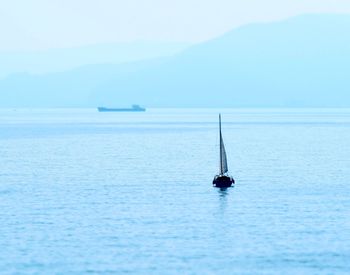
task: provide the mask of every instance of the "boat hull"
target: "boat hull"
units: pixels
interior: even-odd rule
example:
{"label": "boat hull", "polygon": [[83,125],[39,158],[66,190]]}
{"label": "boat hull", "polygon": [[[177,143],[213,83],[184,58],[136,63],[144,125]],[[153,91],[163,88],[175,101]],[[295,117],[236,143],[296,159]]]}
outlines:
{"label": "boat hull", "polygon": [[145,112],[146,110],[147,109],[137,106],[130,108],[113,108],[99,107],[97,108],[99,112]]}
{"label": "boat hull", "polygon": [[216,176],[213,181],[213,186],[219,188],[227,188],[233,186],[235,183],[234,179],[232,177],[226,176]]}

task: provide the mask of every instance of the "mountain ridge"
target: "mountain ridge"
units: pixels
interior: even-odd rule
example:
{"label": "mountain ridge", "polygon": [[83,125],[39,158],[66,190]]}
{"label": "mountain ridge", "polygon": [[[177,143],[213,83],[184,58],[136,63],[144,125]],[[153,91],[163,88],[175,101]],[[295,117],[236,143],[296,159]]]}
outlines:
{"label": "mountain ridge", "polygon": [[135,62],[133,70],[127,70],[128,65],[103,66],[96,70],[92,69],[89,73],[84,73],[82,68],[66,73],[51,74],[40,76],[26,76],[8,78],[0,82],[0,104],[4,107],[8,106],[53,107],[94,107],[100,105],[115,106],[136,103],[152,107],[350,107],[350,96],[348,92],[350,85],[348,74],[350,67],[350,38],[346,34],[350,26],[350,15],[304,15],[273,23],[252,24],[238,28],[220,37],[191,47],[184,51],[173,56],[164,58],[158,62],[146,61],[140,68]]}

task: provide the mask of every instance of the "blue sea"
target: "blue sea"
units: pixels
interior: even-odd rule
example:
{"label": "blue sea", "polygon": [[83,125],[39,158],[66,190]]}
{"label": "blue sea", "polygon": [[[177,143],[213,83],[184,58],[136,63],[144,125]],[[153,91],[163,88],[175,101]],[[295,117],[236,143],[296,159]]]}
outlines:
{"label": "blue sea", "polygon": [[[150,109],[143,113],[99,113],[94,109],[0,109],[0,272],[6,274],[80,274],[84,273],[183,274],[348,274],[350,270],[350,109]],[[212,188],[212,180],[219,169],[218,113],[222,114],[224,138],[230,172],[236,181],[236,187],[225,190]]]}

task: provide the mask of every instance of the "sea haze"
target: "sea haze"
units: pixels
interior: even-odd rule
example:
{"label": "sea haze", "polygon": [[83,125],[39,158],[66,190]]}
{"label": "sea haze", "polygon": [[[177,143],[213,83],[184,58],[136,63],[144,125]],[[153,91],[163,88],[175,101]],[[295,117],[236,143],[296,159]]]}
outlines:
{"label": "sea haze", "polygon": [[[150,109],[143,113],[99,113],[94,109],[0,109],[0,208],[2,212],[0,219],[0,271],[7,273],[36,273],[129,272],[149,274],[182,273],[201,274],[259,273],[292,274],[328,274],[345,273],[350,270],[349,258],[350,224],[349,220],[350,168],[350,109]],[[229,170],[236,180],[236,186],[225,191],[214,189],[210,184],[218,168],[218,112],[223,115],[223,134],[228,156]]]}

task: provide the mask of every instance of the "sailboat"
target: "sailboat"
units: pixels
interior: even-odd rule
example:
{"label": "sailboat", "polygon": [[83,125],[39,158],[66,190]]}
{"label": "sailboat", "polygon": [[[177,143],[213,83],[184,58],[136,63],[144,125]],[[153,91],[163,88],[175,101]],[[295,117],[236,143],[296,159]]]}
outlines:
{"label": "sailboat", "polygon": [[235,182],[233,178],[226,173],[228,173],[228,169],[226,152],[223,140],[221,128],[221,114],[219,114],[219,125],[220,145],[220,174],[216,175],[213,181],[213,185],[214,187],[223,188],[227,188],[232,186]]}

